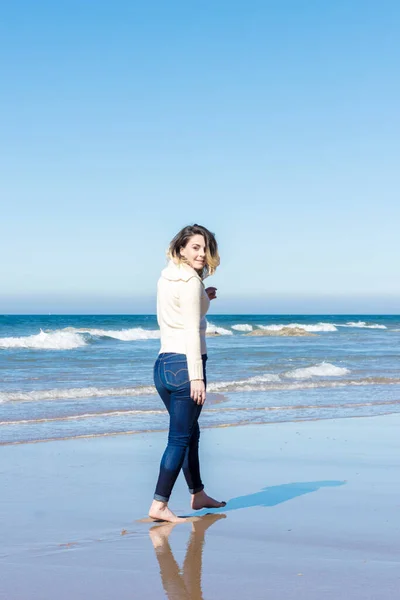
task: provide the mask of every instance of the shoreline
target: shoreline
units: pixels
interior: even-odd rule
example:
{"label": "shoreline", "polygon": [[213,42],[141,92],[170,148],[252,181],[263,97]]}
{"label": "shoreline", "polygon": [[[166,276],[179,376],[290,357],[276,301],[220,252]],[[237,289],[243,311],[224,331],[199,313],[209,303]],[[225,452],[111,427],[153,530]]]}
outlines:
{"label": "shoreline", "polygon": [[[314,418],[308,417],[278,421],[261,422],[261,421],[242,422],[221,424],[201,425],[201,430],[234,428],[238,427],[259,426],[267,426],[291,423],[330,421],[348,419],[370,419],[394,415],[399,415],[398,411],[381,412],[379,415],[357,415],[337,417],[316,417]],[[85,439],[89,440],[99,438],[112,438],[120,436],[132,436],[149,434],[168,433],[168,427],[162,429],[157,429],[135,430],[115,432],[109,432],[89,434],[82,434],[74,436],[69,436],[45,439],[26,440],[11,442],[0,442],[0,447],[28,445],[55,442],[65,442]],[[166,415],[168,411],[163,411]],[[7,423],[1,426],[7,426]],[[392,402],[387,403],[392,405]]]}

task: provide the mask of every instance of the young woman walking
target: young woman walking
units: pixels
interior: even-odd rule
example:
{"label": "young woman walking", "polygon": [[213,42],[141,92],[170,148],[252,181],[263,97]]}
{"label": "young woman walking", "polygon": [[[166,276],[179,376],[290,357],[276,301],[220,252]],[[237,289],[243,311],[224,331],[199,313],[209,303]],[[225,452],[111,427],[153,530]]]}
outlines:
{"label": "young woman walking", "polygon": [[225,502],[219,502],[206,494],[201,480],[198,451],[200,431],[198,421],[206,396],[206,314],[211,300],[216,298],[216,287],[205,288],[203,282],[206,276],[213,274],[220,262],[217,243],[213,234],[204,227],[196,224],[182,229],[171,241],[168,254],[170,264],[162,271],[157,288],[157,316],[161,334],[161,348],[154,367],[154,380],[156,388],[169,414],[170,419],[168,443],[162,458],[154,498],[148,514],[153,519],[174,522],[186,520],[177,516],[168,508],[168,502],[177,477],[182,467],[191,496],[191,509],[214,508],[225,506]]}

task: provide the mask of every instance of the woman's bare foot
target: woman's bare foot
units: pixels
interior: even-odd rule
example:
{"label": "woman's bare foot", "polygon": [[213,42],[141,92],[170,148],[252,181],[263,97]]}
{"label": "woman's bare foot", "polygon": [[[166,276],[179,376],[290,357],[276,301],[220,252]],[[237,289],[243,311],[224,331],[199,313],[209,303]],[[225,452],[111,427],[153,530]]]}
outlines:
{"label": "woman's bare foot", "polygon": [[157,521],[165,521],[171,523],[178,523],[185,522],[186,519],[178,517],[169,509],[167,503],[156,500],[153,500],[152,504],[149,511],[149,517]]}
{"label": "woman's bare foot", "polygon": [[226,506],[226,502],[221,502],[216,500],[209,496],[203,490],[192,495],[191,506],[193,510],[199,510],[205,508],[221,508]]}
{"label": "woman's bare foot", "polygon": [[149,535],[153,544],[153,547],[156,549],[162,548],[168,539],[170,533],[177,523],[165,523],[161,525],[156,525],[152,527],[149,531]]}

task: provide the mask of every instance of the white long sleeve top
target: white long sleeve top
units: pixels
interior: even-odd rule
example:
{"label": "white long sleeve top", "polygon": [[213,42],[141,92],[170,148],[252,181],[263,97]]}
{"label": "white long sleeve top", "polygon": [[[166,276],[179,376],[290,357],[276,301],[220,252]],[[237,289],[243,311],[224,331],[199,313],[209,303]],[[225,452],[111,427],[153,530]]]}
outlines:
{"label": "white long sleeve top", "polygon": [[206,329],[207,325],[205,317],[209,307],[210,302],[201,279],[195,270],[185,264],[177,264],[170,260],[169,264],[162,272],[157,285],[157,318],[161,334],[161,346],[160,353],[171,352],[185,354],[187,358],[189,376],[190,380],[203,379],[203,371],[202,354],[206,354]]}

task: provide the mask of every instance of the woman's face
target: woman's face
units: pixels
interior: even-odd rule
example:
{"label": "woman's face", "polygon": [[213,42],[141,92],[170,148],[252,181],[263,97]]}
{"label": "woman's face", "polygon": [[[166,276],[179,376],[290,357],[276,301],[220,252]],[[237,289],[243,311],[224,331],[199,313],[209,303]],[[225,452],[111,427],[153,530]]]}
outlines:
{"label": "woman's face", "polygon": [[205,240],[203,236],[199,234],[196,234],[189,239],[185,247],[180,248],[180,255],[184,257],[193,269],[202,270],[205,265],[205,259],[206,253]]}

